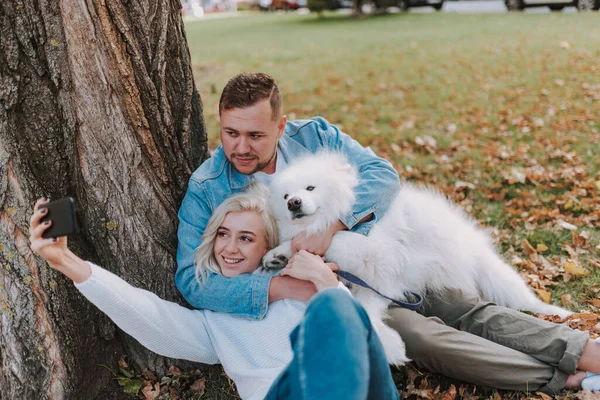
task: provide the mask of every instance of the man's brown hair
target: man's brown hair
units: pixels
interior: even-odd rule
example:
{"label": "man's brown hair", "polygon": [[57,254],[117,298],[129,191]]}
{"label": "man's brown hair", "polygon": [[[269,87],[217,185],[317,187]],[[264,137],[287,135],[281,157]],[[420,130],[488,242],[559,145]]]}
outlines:
{"label": "man's brown hair", "polygon": [[263,100],[268,99],[270,103],[272,111],[272,119],[276,120],[283,114],[282,105],[282,97],[278,87],[273,78],[267,74],[263,73],[242,73],[231,78],[225,86],[222,92],[219,103],[219,116],[223,110],[228,110],[238,108],[244,108],[252,106]]}

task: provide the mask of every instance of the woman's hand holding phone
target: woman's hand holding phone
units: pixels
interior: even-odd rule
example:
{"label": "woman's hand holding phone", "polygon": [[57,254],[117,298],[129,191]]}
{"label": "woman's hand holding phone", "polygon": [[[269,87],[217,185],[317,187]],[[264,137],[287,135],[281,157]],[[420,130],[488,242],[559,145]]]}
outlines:
{"label": "woman's hand holding phone", "polygon": [[66,237],[50,238],[47,239],[42,236],[45,231],[52,225],[52,221],[50,220],[43,222],[40,221],[47,213],[47,209],[42,207],[50,202],[46,199],[39,199],[34,206],[34,212],[30,219],[30,235],[31,249],[37,253],[43,258],[51,264],[61,264],[68,249]]}
{"label": "woman's hand holding phone", "polygon": [[43,222],[40,220],[47,214],[47,209],[43,207],[50,202],[46,199],[39,199],[34,206],[34,211],[30,219],[30,237],[31,249],[38,254],[49,263],[50,267],[64,274],[77,283],[81,283],[91,276],[91,269],[88,264],[83,261],[68,249],[66,236],[47,239],[43,237],[44,232],[53,224],[51,220]]}

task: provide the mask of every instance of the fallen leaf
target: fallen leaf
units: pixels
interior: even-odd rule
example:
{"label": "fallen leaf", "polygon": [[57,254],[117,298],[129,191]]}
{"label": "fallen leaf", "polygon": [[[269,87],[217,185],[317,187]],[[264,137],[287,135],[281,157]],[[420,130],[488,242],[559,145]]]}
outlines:
{"label": "fallen leaf", "polygon": [[127,369],[129,368],[128,364],[125,360],[124,357],[121,357],[118,361],[118,365],[120,368]]}
{"label": "fallen leaf", "polygon": [[206,379],[207,378],[203,377],[194,382],[190,387],[189,390],[193,392],[197,393],[201,396],[204,394],[205,390]]}
{"label": "fallen leaf", "polygon": [[585,300],[585,302],[591,304],[596,307],[600,307],[600,299],[592,299],[590,300]]}
{"label": "fallen leaf", "polygon": [[547,291],[542,289],[538,289],[537,292],[539,298],[546,303],[550,303],[551,297],[551,293]]}
{"label": "fallen leaf", "polygon": [[541,392],[536,392],[536,395],[541,396],[539,397],[543,400],[553,400],[553,397],[550,396]]}
{"label": "fallen leaf", "polygon": [[556,221],[556,225],[564,229],[571,230],[577,230],[577,228],[575,225],[568,223],[565,221],[561,219],[560,219]]}
{"label": "fallen leaf", "polygon": [[471,189],[476,189],[476,186],[473,184],[469,182],[461,181],[456,181],[455,183],[455,187],[458,189],[462,189],[466,188]]}
{"label": "fallen leaf", "polygon": [[132,379],[125,377],[116,377],[117,381],[122,388],[125,393],[137,395],[140,390],[145,382],[140,379]]}
{"label": "fallen leaf", "polygon": [[442,396],[441,399],[444,400],[453,400],[455,399],[457,394],[457,390],[454,384],[452,384],[448,389]]}
{"label": "fallen leaf", "polygon": [[150,382],[146,381],[146,385],[142,389],[142,393],[144,396],[145,400],[155,400],[160,394],[160,385],[157,381],[153,386]]}
{"label": "fallen leaf", "polygon": [[572,209],[574,205],[574,201],[571,199],[569,199],[564,205],[564,209],[567,210],[568,210]]}
{"label": "fallen leaf", "polygon": [[566,294],[561,296],[561,301],[564,306],[570,306],[577,307],[578,305],[572,298],[570,294]]}
{"label": "fallen leaf", "polygon": [[549,249],[546,245],[542,243],[538,243],[536,247],[537,252],[543,253]]}
{"label": "fallen leaf", "polygon": [[563,264],[563,268],[566,274],[567,273],[571,274],[574,276],[579,277],[586,276],[590,274],[591,273],[579,264],[573,261],[568,261]]}
{"label": "fallen leaf", "polygon": [[536,251],[536,250],[530,243],[526,238],[523,238],[521,242],[521,246],[522,246],[524,252],[529,255],[538,253]]}
{"label": "fallen leaf", "polygon": [[506,178],[509,184],[520,183],[525,183],[526,181],[526,174],[521,171],[515,168],[512,168],[509,175]]}
{"label": "fallen leaf", "polygon": [[572,240],[575,247],[577,247],[581,248],[586,247],[587,243],[589,239],[589,232],[584,232],[580,233],[576,231],[572,231]]}
{"label": "fallen leaf", "polygon": [[600,393],[598,392],[591,392],[587,390],[581,390],[573,394],[575,398],[579,399],[580,400],[600,400]]}

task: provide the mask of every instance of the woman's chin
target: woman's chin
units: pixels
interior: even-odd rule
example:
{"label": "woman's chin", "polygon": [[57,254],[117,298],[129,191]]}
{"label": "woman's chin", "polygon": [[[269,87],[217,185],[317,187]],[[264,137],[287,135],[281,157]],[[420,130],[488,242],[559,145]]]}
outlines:
{"label": "woman's chin", "polygon": [[232,270],[228,269],[221,268],[223,276],[224,276],[229,278],[234,277],[240,274],[239,271]]}
{"label": "woman's chin", "polygon": [[242,274],[246,272],[242,266],[238,267],[221,267],[222,273],[224,276],[229,278],[237,276]]}

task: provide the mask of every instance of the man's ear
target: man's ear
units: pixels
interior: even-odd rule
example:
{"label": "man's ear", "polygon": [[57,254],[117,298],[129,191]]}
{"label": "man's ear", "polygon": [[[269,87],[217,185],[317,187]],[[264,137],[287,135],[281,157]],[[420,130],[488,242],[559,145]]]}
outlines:
{"label": "man's ear", "polygon": [[283,115],[280,120],[278,126],[278,130],[279,130],[277,138],[280,139],[282,136],[286,125],[287,119],[286,115]]}

